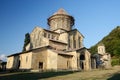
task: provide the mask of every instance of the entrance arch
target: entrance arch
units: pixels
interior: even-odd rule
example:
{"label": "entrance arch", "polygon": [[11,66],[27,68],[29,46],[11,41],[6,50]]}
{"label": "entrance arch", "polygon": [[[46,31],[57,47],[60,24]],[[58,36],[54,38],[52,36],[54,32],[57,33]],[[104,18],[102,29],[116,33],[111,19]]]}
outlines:
{"label": "entrance arch", "polygon": [[17,69],[21,69],[20,68],[21,61],[19,59],[18,64],[18,65]]}
{"label": "entrance arch", "polygon": [[85,65],[84,67],[85,55],[81,54],[80,57],[80,67],[83,71],[85,67]]}
{"label": "entrance arch", "polygon": [[83,54],[81,55],[80,56],[80,60],[85,60],[85,56]]}

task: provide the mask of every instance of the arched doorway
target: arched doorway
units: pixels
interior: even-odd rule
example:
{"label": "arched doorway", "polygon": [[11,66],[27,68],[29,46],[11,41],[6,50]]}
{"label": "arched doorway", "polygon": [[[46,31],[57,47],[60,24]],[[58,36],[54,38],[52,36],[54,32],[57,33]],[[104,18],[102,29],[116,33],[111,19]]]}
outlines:
{"label": "arched doorway", "polygon": [[80,55],[80,67],[83,71],[84,69],[84,67],[85,55],[81,54],[83,55]]}
{"label": "arched doorway", "polygon": [[83,54],[81,55],[80,56],[80,60],[85,60],[85,56]]}
{"label": "arched doorway", "polygon": [[18,64],[18,68],[16,69],[20,69],[20,67],[21,61],[19,59]]}

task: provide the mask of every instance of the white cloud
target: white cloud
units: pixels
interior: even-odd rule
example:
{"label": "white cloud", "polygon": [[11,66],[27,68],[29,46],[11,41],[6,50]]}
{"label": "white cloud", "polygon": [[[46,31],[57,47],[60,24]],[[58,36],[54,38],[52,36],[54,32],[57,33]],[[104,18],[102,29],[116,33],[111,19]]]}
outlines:
{"label": "white cloud", "polygon": [[6,61],[7,59],[6,55],[4,54],[0,54],[0,60]]}

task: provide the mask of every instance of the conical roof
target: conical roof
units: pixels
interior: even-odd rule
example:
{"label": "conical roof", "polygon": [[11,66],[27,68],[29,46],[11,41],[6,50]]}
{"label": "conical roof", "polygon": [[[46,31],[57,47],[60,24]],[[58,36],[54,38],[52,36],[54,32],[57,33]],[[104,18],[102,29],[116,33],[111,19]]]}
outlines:
{"label": "conical roof", "polygon": [[68,15],[68,13],[62,8],[61,7],[58,11],[53,14],[54,15],[61,14]]}
{"label": "conical roof", "polygon": [[100,46],[106,46],[101,42],[97,45]]}

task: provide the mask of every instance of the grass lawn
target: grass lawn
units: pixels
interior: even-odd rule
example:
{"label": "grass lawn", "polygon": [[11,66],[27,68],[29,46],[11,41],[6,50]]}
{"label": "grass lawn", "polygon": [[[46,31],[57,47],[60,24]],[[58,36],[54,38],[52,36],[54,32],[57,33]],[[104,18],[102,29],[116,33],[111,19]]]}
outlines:
{"label": "grass lawn", "polygon": [[43,73],[37,72],[22,72],[6,73],[0,73],[0,80],[120,80],[120,70],[119,70],[120,68],[116,69],[106,70],[95,70],[83,72],[75,72],[71,71],[55,72],[41,72]]}
{"label": "grass lawn", "polygon": [[64,72],[60,71],[62,72],[20,72],[6,73],[0,74],[0,80],[39,80],[52,77],[62,76],[65,75],[63,76],[74,73],[71,71],[62,71]]}

